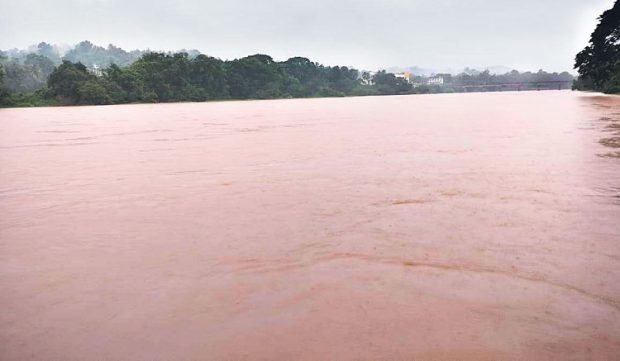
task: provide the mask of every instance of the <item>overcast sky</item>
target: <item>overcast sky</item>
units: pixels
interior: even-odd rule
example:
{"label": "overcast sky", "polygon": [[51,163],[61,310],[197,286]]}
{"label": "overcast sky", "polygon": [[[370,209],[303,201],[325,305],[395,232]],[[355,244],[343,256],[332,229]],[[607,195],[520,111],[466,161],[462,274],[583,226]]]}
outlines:
{"label": "overcast sky", "polygon": [[503,65],[524,70],[571,71],[574,56],[586,43],[600,13],[614,4],[612,0],[257,0],[0,0],[0,49],[21,48],[42,41],[63,44],[73,44],[86,39],[101,45],[112,43],[126,49],[143,48],[170,50],[195,48],[209,55],[229,59],[256,53],[267,53],[280,60],[299,55],[329,65],[349,65],[365,69],[415,65],[436,69]]}

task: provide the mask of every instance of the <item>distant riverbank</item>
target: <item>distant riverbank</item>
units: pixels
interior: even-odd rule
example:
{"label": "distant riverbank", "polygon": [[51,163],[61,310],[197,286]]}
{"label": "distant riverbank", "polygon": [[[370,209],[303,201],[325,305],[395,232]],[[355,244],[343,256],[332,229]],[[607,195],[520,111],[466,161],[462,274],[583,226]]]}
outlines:
{"label": "distant riverbank", "polygon": [[54,62],[42,54],[29,54],[25,57],[0,60],[0,106],[13,106],[93,105],[225,100],[302,98],[416,94],[571,88],[574,77],[569,73],[525,72],[512,71],[505,74],[492,74],[488,71],[469,70],[460,74],[437,74],[430,76],[417,76],[407,72],[398,73],[362,71],[344,66],[325,66],[302,57],[294,57],[280,63],[267,55],[258,54],[234,60],[226,61],[200,54],[176,53],[157,53],[149,52],[127,65],[121,66],[112,63],[103,68],[67,60]]}

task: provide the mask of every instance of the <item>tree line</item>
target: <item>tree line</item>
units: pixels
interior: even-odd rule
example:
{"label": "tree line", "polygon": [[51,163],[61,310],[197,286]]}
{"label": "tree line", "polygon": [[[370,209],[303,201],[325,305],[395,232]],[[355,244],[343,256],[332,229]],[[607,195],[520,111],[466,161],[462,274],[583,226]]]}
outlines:
{"label": "tree line", "polygon": [[[411,85],[406,81],[384,71],[374,75],[368,84],[364,83],[358,70],[344,66],[324,66],[306,58],[295,57],[279,63],[269,56],[259,54],[229,61],[225,61],[201,54],[193,56],[185,52],[171,54],[154,52],[144,54],[128,66],[120,66],[113,63],[97,74],[80,62],[75,62],[65,59],[56,67],[50,67],[50,61],[33,62],[44,56],[35,54],[28,55],[34,60],[21,63],[15,60],[1,62],[0,77],[1,101],[6,105],[36,105],[54,102],[61,104],[113,104],[147,102],[199,101],[233,99],[259,99],[344,96],[353,95],[405,94],[411,92]],[[21,91],[34,88],[25,86],[31,80],[37,90],[25,95]],[[22,72],[24,76],[15,76],[15,72]]]}
{"label": "tree line", "polygon": [[476,91],[517,90],[512,88],[499,88],[493,85],[505,83],[526,83],[522,90],[541,88],[537,84],[548,81],[562,81],[569,84],[574,77],[568,73],[548,73],[541,70],[535,73],[514,71],[503,74],[492,74],[488,71],[479,72],[470,69],[458,75],[441,74],[444,84],[428,84],[428,77],[413,76],[409,79],[382,70],[374,74],[344,66],[325,66],[302,57],[294,57],[280,63],[267,55],[259,54],[233,60],[223,60],[202,54],[195,50],[175,53],[154,52],[137,50],[129,52],[112,45],[102,48],[84,40],[62,56],[56,47],[46,43],[41,43],[27,51],[12,50],[0,54],[0,106],[21,106],[93,104],[111,104],[153,102],[199,101],[235,99],[255,99],[387,95],[470,91],[474,85]]}
{"label": "tree line", "polygon": [[591,35],[589,43],[582,51],[577,54],[575,61],[575,66],[578,70],[580,75],[574,86],[575,89],[584,90],[591,90],[602,91],[608,93],[620,93],[620,0],[616,0],[612,8],[604,12],[599,18],[599,23]]}

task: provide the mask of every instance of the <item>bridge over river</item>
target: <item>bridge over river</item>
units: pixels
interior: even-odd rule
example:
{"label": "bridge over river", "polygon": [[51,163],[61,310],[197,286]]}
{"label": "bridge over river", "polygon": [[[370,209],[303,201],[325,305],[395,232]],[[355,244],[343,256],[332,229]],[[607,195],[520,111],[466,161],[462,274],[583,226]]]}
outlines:
{"label": "bridge over river", "polygon": [[516,82],[497,83],[473,85],[465,85],[455,86],[456,89],[460,88],[466,91],[474,91],[487,90],[491,91],[514,90],[520,91],[523,90],[547,90],[556,89],[560,90],[565,89],[571,89],[573,81],[550,81]]}

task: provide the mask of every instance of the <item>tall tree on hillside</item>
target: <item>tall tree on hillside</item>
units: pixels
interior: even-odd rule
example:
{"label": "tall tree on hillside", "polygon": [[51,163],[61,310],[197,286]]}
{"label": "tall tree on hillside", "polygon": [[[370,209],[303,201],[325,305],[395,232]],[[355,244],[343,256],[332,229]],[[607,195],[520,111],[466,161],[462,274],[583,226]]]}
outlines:
{"label": "tall tree on hillside", "polygon": [[[292,79],[288,79],[288,87],[287,92],[291,95],[297,97],[306,97],[311,96],[317,92],[321,87],[324,80],[320,75],[322,68],[320,65],[304,57],[293,57],[281,64],[284,70]],[[297,79],[296,83],[293,79]]]}
{"label": "tall tree on hillside", "polygon": [[589,45],[584,48],[576,57],[575,66],[579,71],[581,84],[586,84],[591,83],[594,90],[601,90],[611,92],[620,92],[620,0],[617,0],[612,8],[604,12],[599,18],[599,22],[590,39]]}
{"label": "tall tree on hillside", "polygon": [[[5,73],[2,63],[0,62],[0,106],[5,106],[10,105],[10,96],[8,92],[4,87],[4,83]],[[0,60],[2,59],[2,56],[0,56]]]}
{"label": "tall tree on hillside", "polygon": [[223,61],[201,54],[191,60],[190,73],[192,81],[195,85],[204,89],[207,93],[208,99],[220,99],[227,98],[229,94],[225,70]]}
{"label": "tall tree on hillside", "polygon": [[50,59],[56,65],[61,63],[61,59],[59,54],[57,50],[51,45],[50,44],[45,42],[42,42],[37,45],[37,53]]}
{"label": "tall tree on hillside", "polygon": [[384,69],[375,74],[372,78],[372,82],[379,93],[383,95],[398,94],[406,94],[411,91],[411,86],[406,80],[401,78],[397,78],[393,73],[387,73]]}
{"label": "tall tree on hillside", "polygon": [[50,75],[48,79],[48,86],[51,94],[63,102],[75,104],[80,102],[80,87],[88,81],[94,79],[93,75],[89,74],[87,69],[82,63],[73,63],[64,59],[62,64],[57,67]]}
{"label": "tall tree on hillside", "polygon": [[236,98],[277,98],[282,96],[282,87],[284,76],[282,69],[278,63],[273,60],[270,56],[261,54],[254,55],[230,61],[225,64],[229,90],[231,97]]}
{"label": "tall tree on hillside", "polygon": [[7,91],[12,93],[25,92],[31,92],[45,87],[48,75],[54,70],[54,65],[52,61],[45,56],[31,53],[24,58],[18,60],[14,59],[6,60],[0,60],[3,64],[5,74],[4,87]]}
{"label": "tall tree on hillside", "polygon": [[161,102],[180,101],[185,100],[198,101],[202,101],[208,98],[206,91],[192,83],[193,79],[192,74],[192,62],[187,53],[177,53],[170,55],[163,53],[148,53],[132,64],[128,69],[136,72],[143,81],[145,93],[154,95],[154,99]]}

